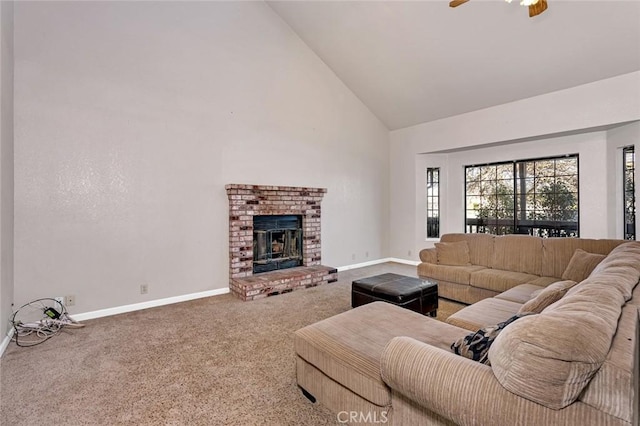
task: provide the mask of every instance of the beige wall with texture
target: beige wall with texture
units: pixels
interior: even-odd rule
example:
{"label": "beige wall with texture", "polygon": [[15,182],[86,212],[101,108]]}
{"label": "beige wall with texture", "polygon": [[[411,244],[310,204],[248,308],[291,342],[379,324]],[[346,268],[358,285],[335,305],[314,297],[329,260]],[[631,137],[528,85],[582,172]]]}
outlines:
{"label": "beige wall with texture", "polygon": [[[81,312],[228,287],[228,207],[224,185],[230,183],[325,187],[329,190],[323,201],[323,264],[338,267],[360,261],[388,256],[388,131],[315,54],[262,2],[24,2],[15,5],[16,216],[15,229],[15,298],[18,303],[38,297],[75,294],[77,301],[71,312]],[[140,295],[140,284],[149,284],[149,294]]]}
{"label": "beige wall with texture", "polygon": [[2,1],[0,5],[0,143],[0,323],[1,337],[10,328],[8,319],[12,311],[12,304],[14,296],[13,271],[14,219],[14,191],[13,187],[14,177],[13,153],[14,147],[13,102],[13,2]]}

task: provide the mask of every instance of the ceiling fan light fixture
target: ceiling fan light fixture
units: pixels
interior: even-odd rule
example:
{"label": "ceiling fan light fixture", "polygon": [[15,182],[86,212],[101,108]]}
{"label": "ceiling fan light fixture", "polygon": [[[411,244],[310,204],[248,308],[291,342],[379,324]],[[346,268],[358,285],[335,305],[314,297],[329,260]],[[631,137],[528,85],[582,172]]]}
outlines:
{"label": "ceiling fan light fixture", "polygon": [[[548,7],[547,0],[521,0],[520,5],[528,7],[529,11],[529,17],[533,17],[538,15],[545,11]],[[453,8],[465,3],[470,0],[451,0],[448,5]],[[506,2],[511,3],[512,0],[506,0]]]}
{"label": "ceiling fan light fixture", "polygon": [[[537,4],[540,0],[521,0],[520,5],[525,6],[529,6]],[[511,0],[504,0],[508,3],[510,3],[513,1]]]}

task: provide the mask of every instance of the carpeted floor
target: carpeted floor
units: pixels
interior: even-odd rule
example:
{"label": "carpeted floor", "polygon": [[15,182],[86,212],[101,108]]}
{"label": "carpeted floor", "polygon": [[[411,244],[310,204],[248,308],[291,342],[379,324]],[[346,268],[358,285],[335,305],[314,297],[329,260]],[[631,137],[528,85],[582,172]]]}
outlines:
{"label": "carpeted floor", "polygon": [[[0,425],[66,424],[71,425],[254,425],[322,425],[337,424],[336,417],[326,409],[305,399],[296,387],[292,333],[301,327],[350,309],[350,283],[354,279],[390,271],[415,276],[416,267],[390,263],[339,273],[339,282],[250,302],[241,302],[229,294],[87,321],[85,328],[64,332],[41,345],[22,349],[11,342],[0,363]],[[459,309],[461,305],[441,300],[438,318],[442,319]]]}

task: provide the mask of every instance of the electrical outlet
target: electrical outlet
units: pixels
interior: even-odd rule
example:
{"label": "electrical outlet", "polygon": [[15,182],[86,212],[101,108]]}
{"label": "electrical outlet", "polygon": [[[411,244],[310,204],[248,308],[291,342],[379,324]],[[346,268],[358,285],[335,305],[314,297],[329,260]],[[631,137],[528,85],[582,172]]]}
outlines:
{"label": "electrical outlet", "polygon": [[353,255],[352,253],[352,260],[355,260],[356,258],[355,252]]}
{"label": "electrical outlet", "polygon": [[68,295],[64,297],[65,301],[65,306],[74,306],[75,304],[76,299],[75,295]]}
{"label": "electrical outlet", "polygon": [[148,292],[148,284],[144,284],[140,285],[140,294],[147,294]]}
{"label": "electrical outlet", "polygon": [[408,256],[411,257],[412,255],[412,251],[410,250],[408,250]]}
{"label": "electrical outlet", "polygon": [[365,252],[365,257],[368,258],[369,256],[369,252],[367,252],[369,251]]}

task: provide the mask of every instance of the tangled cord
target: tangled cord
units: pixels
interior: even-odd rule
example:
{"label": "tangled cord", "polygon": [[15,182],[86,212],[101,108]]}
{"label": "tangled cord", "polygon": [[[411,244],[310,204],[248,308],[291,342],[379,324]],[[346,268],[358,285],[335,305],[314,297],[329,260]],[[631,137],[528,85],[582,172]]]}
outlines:
{"label": "tangled cord", "polygon": [[64,328],[79,328],[84,327],[84,324],[79,323],[69,316],[67,309],[62,303],[55,299],[49,298],[41,298],[28,303],[22,306],[14,312],[10,317],[10,321],[13,327],[14,331],[12,338],[16,345],[22,347],[28,347],[37,345],[46,341],[57,334]]}

